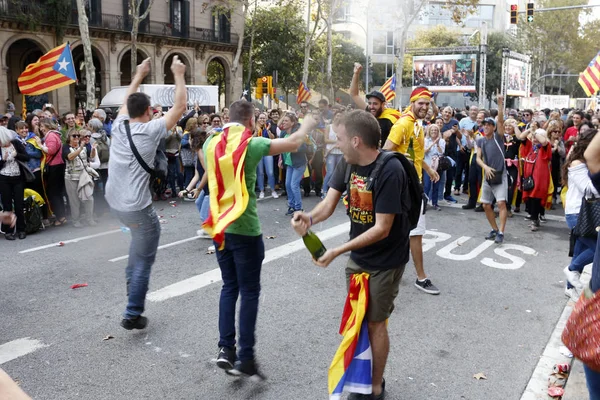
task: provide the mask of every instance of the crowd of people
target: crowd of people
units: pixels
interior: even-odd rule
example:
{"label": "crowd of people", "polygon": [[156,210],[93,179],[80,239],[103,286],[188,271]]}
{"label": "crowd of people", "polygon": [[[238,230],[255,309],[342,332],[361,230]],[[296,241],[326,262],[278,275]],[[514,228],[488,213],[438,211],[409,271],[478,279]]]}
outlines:
{"label": "crowd of people", "polygon": [[[136,90],[151,68],[147,59],[139,67],[116,118],[110,110],[97,109],[92,114],[66,113],[60,119],[50,104],[27,115],[24,121],[16,116],[0,116],[0,194],[4,211],[14,211],[14,219],[3,215],[2,230],[7,240],[26,238],[23,202],[25,189],[38,193],[45,226],[91,226],[110,208],[131,231],[132,238],[126,276],[129,299],[121,324],[125,329],[144,329],[149,321],[143,315],[148,282],[160,234],[160,224],[151,202],[177,197],[196,202],[202,227],[197,235],[212,239],[223,278],[219,315],[218,366],[230,374],[262,378],[254,356],[255,330],[264,249],[256,203],[256,199],[287,197],[287,214],[295,231],[304,236],[311,225],[329,218],[343,198],[351,221],[350,239],[338,248],[330,249],[313,262],[324,268],[345,251],[351,254],[346,270],[347,281],[365,272],[371,276],[371,300],[366,315],[374,358],[372,398],[383,399],[386,387],[383,375],[389,344],[386,327],[410,251],[417,275],[415,286],[429,295],[441,293],[425,273],[422,246],[426,228],[424,209],[429,205],[441,212],[440,203],[455,204],[459,195],[468,198],[462,209],[484,212],[492,230],[484,238],[503,244],[508,220],[523,211],[532,233],[542,229],[547,209],[564,206],[567,226],[575,229],[583,197],[595,192],[597,165],[588,170],[590,148],[598,147],[598,115],[578,110],[527,110],[505,109],[503,96],[497,95],[498,109],[436,107],[433,95],[425,86],[414,89],[408,107],[401,111],[386,107],[384,94],[376,91],[367,94],[367,101],[357,93],[361,66],[356,64],[351,90],[357,111],[320,100],[316,109],[303,102],[297,110],[259,110],[243,99],[215,114],[203,114],[197,105],[186,112],[184,66],[175,56],[171,69],[176,83],[175,104],[167,111]],[[594,239],[572,235],[572,262],[564,270],[568,282],[565,294],[575,299],[584,291],[580,278],[584,266],[595,260],[597,244]],[[409,169],[423,182],[424,204],[412,204],[408,194],[413,183]],[[413,161],[409,168],[396,159],[376,170],[382,150],[396,151]],[[149,175],[146,164],[156,166],[156,150],[166,153],[166,178]],[[235,304],[242,293],[238,348],[236,352]],[[322,199],[312,211],[304,210],[303,198],[313,194]],[[382,175],[373,188],[367,184],[374,170]],[[416,209],[414,225],[406,216]],[[226,182],[222,179],[226,171],[234,178]],[[236,168],[242,159],[244,171]]]}

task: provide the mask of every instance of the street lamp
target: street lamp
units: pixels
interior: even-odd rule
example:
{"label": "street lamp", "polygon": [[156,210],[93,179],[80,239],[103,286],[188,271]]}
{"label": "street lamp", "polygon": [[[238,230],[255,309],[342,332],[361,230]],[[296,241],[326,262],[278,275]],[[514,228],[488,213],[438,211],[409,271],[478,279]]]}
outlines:
{"label": "street lamp", "polygon": [[354,24],[361,28],[365,34],[366,39],[365,48],[365,71],[366,75],[365,80],[365,92],[369,94],[369,50],[368,52],[369,47],[369,43],[368,30],[359,23],[355,21],[341,20],[343,21],[334,21],[334,24],[339,23]]}

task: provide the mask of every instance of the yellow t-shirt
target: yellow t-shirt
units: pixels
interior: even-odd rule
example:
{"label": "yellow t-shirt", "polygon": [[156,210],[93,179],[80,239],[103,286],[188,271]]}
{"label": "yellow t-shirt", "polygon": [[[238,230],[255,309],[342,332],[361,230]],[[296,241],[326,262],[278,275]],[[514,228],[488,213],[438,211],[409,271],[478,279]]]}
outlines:
{"label": "yellow t-shirt", "polygon": [[424,130],[421,122],[415,119],[413,113],[409,111],[401,116],[399,120],[395,123],[390,132],[388,138],[395,146],[393,150],[401,153],[410,155],[420,179],[422,179],[422,165],[425,153],[424,148]]}

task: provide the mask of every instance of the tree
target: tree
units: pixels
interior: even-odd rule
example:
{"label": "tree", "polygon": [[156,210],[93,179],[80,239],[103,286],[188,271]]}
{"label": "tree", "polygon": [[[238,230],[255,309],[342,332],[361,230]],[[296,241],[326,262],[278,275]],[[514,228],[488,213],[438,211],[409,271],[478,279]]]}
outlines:
{"label": "tree", "polygon": [[140,22],[147,18],[154,1],[155,0],[150,0],[146,9],[141,14],[141,7],[145,0],[128,0],[129,11],[129,15],[131,18],[131,77],[135,76],[137,65],[137,39],[139,28]]}
{"label": "tree", "polygon": [[86,10],[87,0],[76,0],[77,6],[79,27],[84,53],[85,75],[86,73],[86,90],[87,94],[86,101],[86,110],[93,111],[96,105],[95,92],[95,68],[93,62],[91,43],[89,32]]}
{"label": "tree", "polygon": [[[319,34],[316,33],[322,17],[322,3],[327,0],[316,0],[317,6],[316,14],[311,14],[311,10],[312,0],[308,0],[308,12],[307,23],[304,42],[304,57],[302,77],[302,82],[307,83],[308,79],[310,55],[311,49],[314,42],[323,33],[324,29],[323,28]],[[311,28],[311,20],[315,21],[311,30]]]}

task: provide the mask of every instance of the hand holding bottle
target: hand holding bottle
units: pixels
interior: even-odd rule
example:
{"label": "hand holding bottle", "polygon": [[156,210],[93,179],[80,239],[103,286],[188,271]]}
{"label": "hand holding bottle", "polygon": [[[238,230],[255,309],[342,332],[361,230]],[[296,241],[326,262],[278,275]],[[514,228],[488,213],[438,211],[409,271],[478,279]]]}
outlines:
{"label": "hand holding bottle", "polygon": [[306,213],[299,211],[301,212],[295,212],[291,220],[291,224],[296,233],[300,236],[306,236],[307,232],[311,226],[310,216]]}

